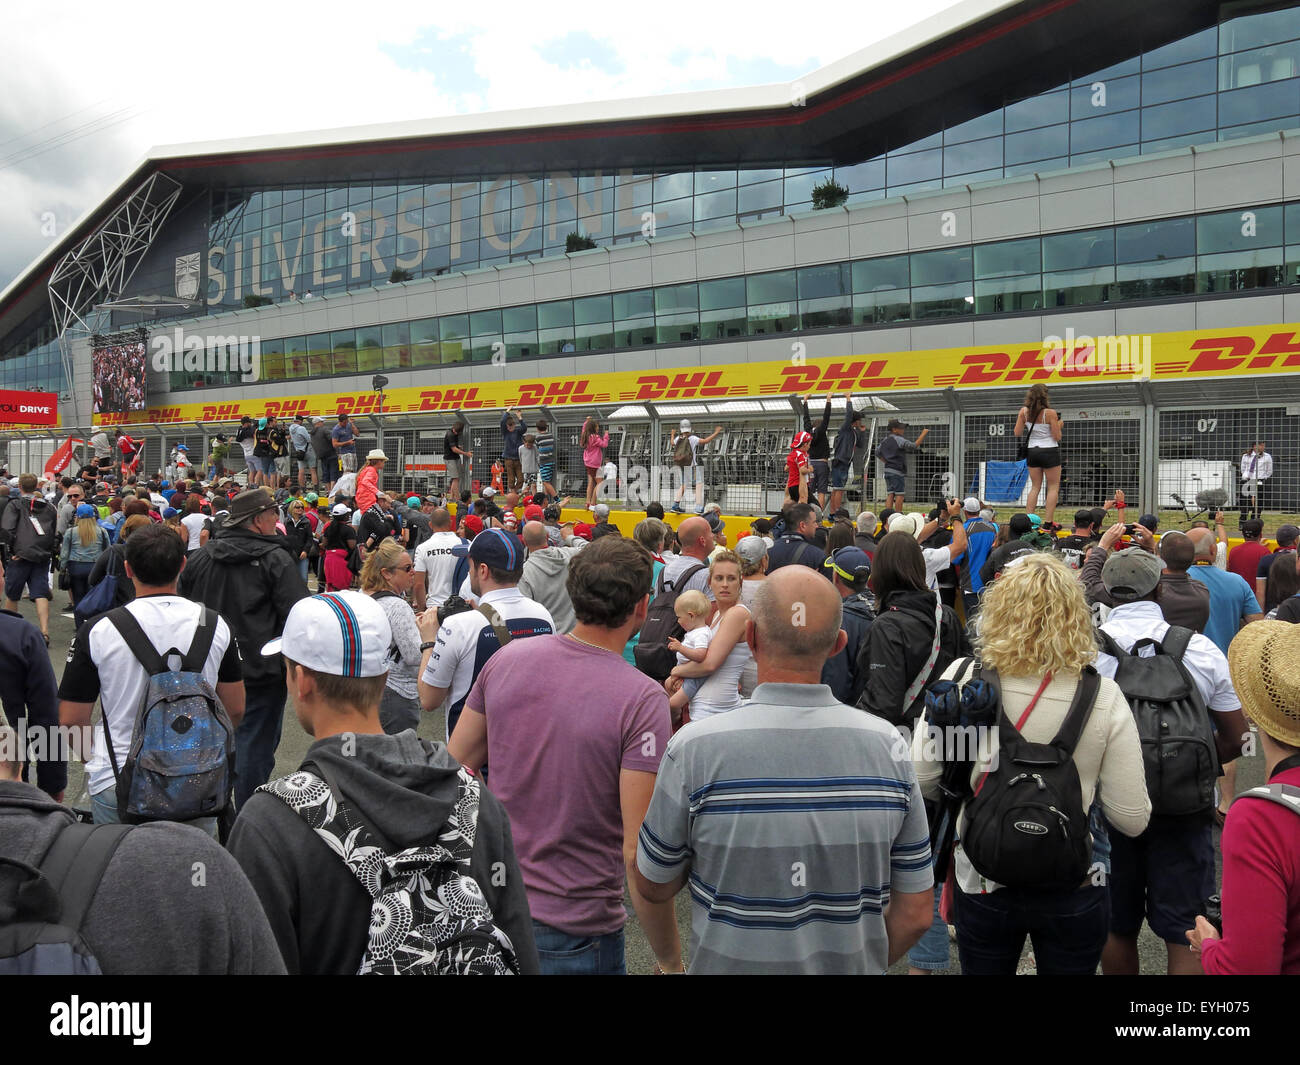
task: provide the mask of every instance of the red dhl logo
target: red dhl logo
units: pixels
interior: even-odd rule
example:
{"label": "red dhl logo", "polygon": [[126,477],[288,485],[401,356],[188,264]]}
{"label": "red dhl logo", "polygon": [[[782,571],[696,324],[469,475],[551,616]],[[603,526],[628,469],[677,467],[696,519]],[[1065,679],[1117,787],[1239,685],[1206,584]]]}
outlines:
{"label": "red dhl logo", "polygon": [[152,423],[165,423],[178,422],[182,421],[182,407],[165,407],[163,408],[156,408],[148,410],[148,420]]}
{"label": "red dhl logo", "polygon": [[[1233,336],[1200,339],[1190,345],[1192,350],[1199,353],[1187,368],[1187,372],[1220,372],[1244,367],[1248,369],[1266,369],[1300,367],[1300,343],[1295,332],[1272,333],[1256,351],[1254,339],[1246,336]],[[1286,356],[1279,365],[1276,359]]]}
{"label": "red dhl logo", "polygon": [[491,406],[488,402],[477,398],[478,387],[459,388],[449,387],[450,388],[422,390],[420,394],[420,403],[416,409],[422,411],[441,411],[461,408],[474,409]]}
{"label": "red dhl logo", "polygon": [[590,392],[589,380],[583,379],[574,381],[559,381],[548,384],[534,383],[520,385],[518,406],[531,407],[547,405],[560,406],[568,404],[593,403],[596,397]]}
{"label": "red dhl logo", "polygon": [[640,375],[637,379],[638,390],[635,399],[640,400],[664,400],[721,397],[727,396],[729,389],[722,383],[723,371],[695,373],[680,373],[673,375]]}
{"label": "red dhl logo", "polygon": [[202,421],[220,421],[237,420],[240,416],[240,404],[205,405],[202,409]]}
{"label": "red dhl logo", "polygon": [[894,378],[883,375],[889,362],[886,358],[869,361],[865,360],[847,363],[836,362],[823,367],[805,365],[784,367],[781,371],[782,382],[779,392],[786,394],[799,394],[811,391],[849,391],[858,389],[887,388],[894,384]]}
{"label": "red dhl logo", "polygon": [[265,415],[274,415],[278,418],[291,417],[299,413],[306,413],[308,401],[304,399],[299,400],[273,401],[265,401]]}

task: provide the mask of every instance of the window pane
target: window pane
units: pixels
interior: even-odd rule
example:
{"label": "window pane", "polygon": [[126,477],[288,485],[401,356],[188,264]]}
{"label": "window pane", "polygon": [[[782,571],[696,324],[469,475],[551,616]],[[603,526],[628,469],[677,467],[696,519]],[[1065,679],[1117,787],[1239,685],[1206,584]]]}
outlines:
{"label": "window pane", "polygon": [[1000,167],[1002,163],[1002,138],[998,137],[946,147],[943,153],[943,166],[945,175],[954,175]]}
{"label": "window pane", "polygon": [[1159,104],[1213,92],[1217,89],[1217,60],[1206,59],[1202,61],[1145,73],[1142,78],[1142,100],[1144,105]]}
{"label": "window pane", "polygon": [[1195,287],[1195,259],[1191,257],[1166,259],[1159,261],[1116,266],[1118,298],[1122,300],[1150,299],[1191,294]]}
{"label": "window pane", "polygon": [[[699,282],[699,305],[701,310],[742,309],[746,306],[746,293],[745,278],[738,277]],[[1297,239],[1300,240],[1300,223],[1297,224]]]}
{"label": "window pane", "polygon": [[938,317],[958,316],[972,313],[974,309],[974,298],[972,288],[972,283],[968,281],[960,284],[913,287],[912,317],[917,320]]}
{"label": "window pane", "polygon": [[357,372],[357,343],[356,330],[338,330],[331,333],[331,341],[333,352],[333,374]]}
{"label": "window pane", "polygon": [[357,372],[373,373],[383,367],[383,354],[382,333],[380,327],[376,325],[357,329],[355,344]]}
{"label": "window pane", "polygon": [[440,362],[445,364],[465,361],[468,356],[469,319],[467,314],[445,316],[439,320],[440,350]]}
{"label": "window pane", "polygon": [[733,170],[722,170],[718,171],[699,171],[694,174],[694,190],[696,195],[702,195],[728,188],[734,188],[737,183],[737,172]]}
{"label": "window pane", "polygon": [[471,335],[480,336],[499,335],[502,330],[502,315],[500,309],[491,309],[471,313],[470,318]]}
{"label": "window pane", "polygon": [[1008,135],[1005,139],[1004,153],[1006,165],[1021,163],[1063,156],[1069,152],[1069,131],[1067,125],[1060,125],[1023,133]]}
{"label": "window pane", "polygon": [[1137,142],[1140,135],[1140,117],[1137,110],[1073,122],[1070,132],[1070,148],[1073,155],[1080,153],[1100,150]]}
{"label": "window pane", "polygon": [[1252,249],[1198,257],[1197,291],[1203,293],[1240,291],[1249,289],[1279,287],[1285,284],[1285,270],[1283,266],[1283,248],[1277,247]]}
{"label": "window pane", "polygon": [[330,333],[319,333],[307,336],[308,360],[308,372],[311,377],[331,375],[333,369],[331,339]]}
{"label": "window pane", "polygon": [[1115,279],[1115,269],[1112,265],[1093,268],[1045,274],[1043,279],[1044,291],[1044,307],[1074,306],[1105,303],[1112,298],[1111,292]]}
{"label": "window pane", "polygon": [[1225,90],[1249,87],[1293,77],[1300,73],[1300,42],[1290,41],[1280,44],[1222,57],[1219,61],[1218,89]]}
{"label": "window pane", "polygon": [[537,310],[536,305],[515,306],[502,309],[502,323],[503,329],[506,334],[531,331],[537,329]]}
{"label": "window pane", "polygon": [[1215,128],[1216,120],[1216,104],[1214,96],[1205,96],[1175,103],[1154,107],[1144,107],[1142,111],[1142,138],[1147,141]]}
{"label": "window pane", "polygon": [[913,286],[938,284],[971,280],[972,274],[972,249],[968,246],[916,253],[911,256],[911,277]]}
{"label": "window pane", "polygon": [[1253,208],[1247,211],[1235,210],[1199,216],[1196,220],[1197,238],[1197,252],[1201,254],[1276,246],[1280,246],[1284,243],[1282,207]]}
{"label": "window pane", "polygon": [[1193,218],[1177,218],[1125,225],[1116,227],[1116,262],[1129,263],[1173,259],[1193,255],[1195,251],[1195,227]]}
{"label": "window pane", "polygon": [[1280,40],[1288,40],[1300,37],[1300,10],[1292,7],[1276,11],[1250,15],[1224,22],[1220,27],[1220,51],[1226,53],[1256,47]]}
{"label": "window pane", "polygon": [[748,327],[745,307],[725,308],[700,310],[700,338],[706,340],[714,340],[746,336]]}
{"label": "window pane", "polygon": [[861,324],[878,324],[909,319],[911,312],[909,289],[896,290],[880,289],[855,294],[853,298],[853,322]]}
{"label": "window pane", "polygon": [[408,322],[389,323],[383,326],[382,333],[385,369],[405,369],[412,367],[412,351],[410,341],[410,327]]}
{"label": "window pane", "polygon": [[975,246],[975,278],[988,278],[1030,274],[1037,275],[1041,269],[1038,237]]}
{"label": "window pane", "polygon": [[1043,269],[1047,271],[1061,271],[1084,267],[1111,265],[1114,261],[1114,233],[1110,227],[1072,233],[1044,235],[1042,241]]}
{"label": "window pane", "polygon": [[306,377],[309,373],[309,364],[307,342],[307,337],[295,337],[285,338],[284,343],[285,353],[284,357],[285,375],[286,379],[297,379]]}
{"label": "window pane", "polygon": [[1000,136],[1003,132],[1003,111],[999,109],[960,124],[945,131],[943,137],[945,146],[968,141]]}
{"label": "window pane", "polygon": [[909,284],[909,259],[906,254],[859,261],[851,263],[852,285],[854,292],[867,292],[890,289],[906,289]]}
{"label": "window pane", "polygon": [[1300,78],[1279,82],[1221,93],[1219,97],[1219,121],[1222,126],[1229,126],[1300,113]]}
{"label": "window pane", "polygon": [[796,274],[794,270],[782,271],[748,276],[745,280],[746,290],[745,302],[749,307],[781,301],[793,301],[797,298],[796,289]]}
{"label": "window pane", "polygon": [[784,202],[787,208],[800,204],[810,202],[813,188],[829,179],[832,173],[827,169],[785,179]]}
{"label": "window pane", "polygon": [[653,319],[653,289],[644,289],[612,294],[614,322]]}
{"label": "window pane", "polygon": [[609,295],[593,296],[573,300],[575,322],[580,325],[608,323],[612,321],[611,300]]}
{"label": "window pane", "polygon": [[846,167],[836,167],[834,172],[835,180],[852,193],[883,188],[885,180],[885,163],[883,159],[877,159]]}
{"label": "window pane", "polygon": [[735,215],[737,211],[737,198],[735,189],[729,189],[695,197],[694,203],[694,217],[696,221],[707,219],[728,218]]}
{"label": "window pane", "polygon": [[851,281],[847,264],[828,264],[802,268],[797,271],[798,297],[802,300],[836,297],[847,294],[850,290]]}
{"label": "window pane", "polygon": [[1069,94],[1065,90],[1029,98],[1006,106],[1005,129],[1008,134],[1065,121],[1069,119]]}
{"label": "window pane", "polygon": [[759,211],[780,209],[783,201],[782,182],[776,181],[758,185],[739,188],[737,210],[741,214]]}
{"label": "window pane", "polygon": [[420,367],[436,365],[439,361],[439,323],[437,318],[431,318],[411,322],[411,339],[413,347],[413,366]]}
{"label": "window pane", "polygon": [[929,180],[941,177],[943,152],[939,149],[932,150],[896,157],[892,155],[887,159],[887,177],[889,186]]}
{"label": "window pane", "polygon": [[694,282],[679,285],[659,287],[653,290],[656,316],[686,313],[695,314],[698,310],[698,287]]}
{"label": "window pane", "polygon": [[654,180],[653,187],[653,196],[656,203],[691,196],[693,191],[693,174],[689,172],[657,176]]}
{"label": "window pane", "polygon": [[975,308],[977,313],[988,314],[1039,309],[1042,305],[1042,280],[1038,273],[975,281]]}
{"label": "window pane", "polygon": [[570,331],[573,324],[573,313],[572,300],[561,300],[537,305],[537,326],[539,330],[556,329],[566,329]]}
{"label": "window pane", "polygon": [[1107,115],[1137,108],[1141,103],[1141,81],[1137,76],[1111,78],[1095,77],[1087,80],[1073,89],[1070,94],[1072,119],[1079,120]]}

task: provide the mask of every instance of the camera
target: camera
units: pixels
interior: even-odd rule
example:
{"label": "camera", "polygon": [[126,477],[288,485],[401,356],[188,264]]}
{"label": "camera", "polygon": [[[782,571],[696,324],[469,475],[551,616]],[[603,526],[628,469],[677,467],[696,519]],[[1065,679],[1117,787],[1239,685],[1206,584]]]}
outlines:
{"label": "camera", "polygon": [[453,594],[448,597],[442,605],[438,607],[436,615],[440,626],[444,623],[448,617],[471,610],[470,605],[459,595]]}
{"label": "camera", "polygon": [[1125,535],[1130,536],[1134,535],[1136,531],[1140,526],[1138,523],[1125,523]]}

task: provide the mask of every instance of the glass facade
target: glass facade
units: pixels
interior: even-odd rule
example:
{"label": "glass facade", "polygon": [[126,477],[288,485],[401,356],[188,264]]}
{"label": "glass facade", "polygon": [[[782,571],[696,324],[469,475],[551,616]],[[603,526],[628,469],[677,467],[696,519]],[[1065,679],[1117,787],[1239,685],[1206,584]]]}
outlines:
{"label": "glass facade", "polygon": [[[677,344],[977,315],[1001,314],[1300,285],[1300,204],[1296,202],[1144,222],[597,295],[262,342],[262,379],[296,379],[491,360],[495,351],[504,350],[507,360]],[[177,370],[169,376],[172,391],[237,384],[238,370],[222,375]]]}
{"label": "glass facade", "polygon": [[[1234,18],[1100,71],[1062,69],[1060,85],[870,159],[780,160],[737,168],[442,174],[417,182],[360,181],[341,186],[214,188],[195,222],[193,252],[201,255],[204,300],[212,311],[320,295],[563,253],[569,234],[580,233],[603,245],[666,237],[810,210],[815,187],[834,180],[854,203],[1300,127],[1300,4]],[[1218,261],[1200,247],[1197,222],[1170,220],[1160,228],[1055,237],[1004,248],[956,249],[834,267],[739,279],[739,287],[626,293],[574,301],[565,309],[489,312],[440,320],[436,331],[358,337],[356,348],[337,348],[332,336],[312,337],[306,351],[280,353],[286,374],[305,365],[309,374],[422,365],[452,361],[489,359],[497,343],[513,358],[892,321],[1223,291],[1252,270],[1260,276],[1295,258],[1289,249],[1226,248]],[[61,377],[41,328],[25,328],[0,350],[0,381]],[[170,258],[166,276],[137,276],[136,289],[171,294]]]}

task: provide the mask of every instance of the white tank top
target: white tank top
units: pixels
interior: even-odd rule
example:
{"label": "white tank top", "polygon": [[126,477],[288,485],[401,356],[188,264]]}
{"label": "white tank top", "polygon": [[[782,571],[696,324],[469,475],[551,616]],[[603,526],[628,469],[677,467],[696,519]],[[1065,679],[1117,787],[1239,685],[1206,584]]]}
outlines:
{"label": "white tank top", "polygon": [[[752,656],[747,643],[742,638],[732,649],[722,664],[713,673],[702,679],[702,684],[688,705],[691,720],[698,720],[735,709],[743,702],[739,692],[739,683],[741,675]],[[711,627],[715,639],[723,617],[719,615]],[[732,610],[748,610],[743,605],[738,603]]]}
{"label": "white tank top", "polygon": [[1053,438],[1051,428],[1046,419],[1046,410],[1039,414],[1039,421],[1030,426],[1028,444],[1029,448],[1047,448],[1059,446],[1057,441]]}

